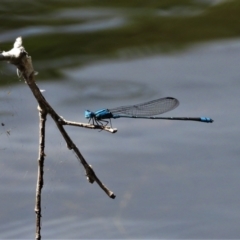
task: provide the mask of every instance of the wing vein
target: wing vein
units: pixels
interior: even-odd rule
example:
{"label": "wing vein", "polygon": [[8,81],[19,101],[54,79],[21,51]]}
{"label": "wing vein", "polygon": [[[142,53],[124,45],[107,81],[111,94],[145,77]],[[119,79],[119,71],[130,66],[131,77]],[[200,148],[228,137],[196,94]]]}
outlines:
{"label": "wing vein", "polygon": [[161,114],[170,111],[174,109],[179,105],[179,101],[177,99],[170,97],[165,97],[167,98],[162,98],[143,103],[138,104],[129,106],[123,106],[115,108],[108,110],[114,115],[120,115],[139,116],[152,116]]}

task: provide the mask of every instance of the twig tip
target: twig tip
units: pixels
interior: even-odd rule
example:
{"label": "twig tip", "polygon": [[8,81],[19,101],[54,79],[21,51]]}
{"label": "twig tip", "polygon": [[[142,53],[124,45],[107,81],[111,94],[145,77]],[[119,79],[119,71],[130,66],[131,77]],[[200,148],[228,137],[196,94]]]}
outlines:
{"label": "twig tip", "polygon": [[115,199],[116,195],[113,193],[111,193],[109,197],[113,199]]}

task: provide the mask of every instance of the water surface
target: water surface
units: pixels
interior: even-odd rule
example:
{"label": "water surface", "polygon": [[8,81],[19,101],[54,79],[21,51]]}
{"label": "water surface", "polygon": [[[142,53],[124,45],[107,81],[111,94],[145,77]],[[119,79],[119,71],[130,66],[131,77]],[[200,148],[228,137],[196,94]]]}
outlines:
{"label": "water surface", "polygon": [[[239,205],[239,125],[237,120],[240,113],[238,105],[239,93],[239,83],[240,38],[216,40],[206,43],[193,44],[177,51],[173,49],[169,52],[159,51],[159,45],[154,45],[151,41],[143,47],[129,45],[125,49],[121,41],[115,44],[115,53],[101,54],[108,42],[102,38],[85,39],[90,44],[78,47],[79,33],[83,38],[90,35],[83,31],[90,18],[94,26],[93,19],[107,28],[117,29],[129,21],[119,8],[101,10],[95,9],[85,11],[77,9],[49,11],[50,16],[72,17],[74,22],[66,23],[76,27],[73,31],[62,23],[44,23],[49,28],[42,28],[43,14],[33,15],[16,14],[20,27],[6,28],[0,38],[5,51],[10,48],[15,37],[22,31],[25,46],[33,58],[35,69],[40,72],[37,78],[39,87],[46,90],[43,94],[60,115],[69,120],[85,122],[84,109],[93,110],[143,102],[156,98],[169,96],[176,97],[180,102],[180,107],[163,116],[187,116],[191,117],[208,116],[215,120],[213,124],[190,122],[138,120],[134,119],[117,119],[112,121],[113,126],[118,128],[118,132],[114,134],[85,129],[66,127],[70,135],[98,176],[117,196],[115,200],[109,199],[96,184],[90,185],[85,178],[84,171],[71,151],[67,150],[66,145],[49,116],[47,123],[45,175],[42,204],[42,233],[43,239],[119,238],[166,238],[177,239],[190,238],[194,239],[239,238],[240,234],[239,225],[240,218]],[[14,67],[1,62],[0,78],[6,84],[0,88],[0,121],[4,126],[0,125],[0,213],[0,239],[33,238],[35,229],[35,215],[34,211],[38,148],[38,120],[37,105],[25,83],[17,78]],[[65,31],[65,39],[61,39],[47,32],[46,30]],[[24,26],[24,21],[29,21],[38,18],[38,23]],[[67,55],[69,45],[76,49],[76,54],[71,50]],[[58,42],[65,42],[65,48],[59,48]],[[109,25],[105,18],[116,19]],[[96,31],[101,35],[103,31],[99,25]],[[35,37],[40,39],[37,45],[33,44]],[[81,12],[81,23],[76,20]]]}

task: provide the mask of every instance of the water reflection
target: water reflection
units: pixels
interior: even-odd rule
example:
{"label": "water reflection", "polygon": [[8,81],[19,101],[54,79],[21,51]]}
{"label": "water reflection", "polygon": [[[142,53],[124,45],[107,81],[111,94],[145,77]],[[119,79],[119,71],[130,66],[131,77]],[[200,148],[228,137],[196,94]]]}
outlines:
{"label": "water reflection", "polygon": [[[24,42],[34,59],[34,66],[42,70],[37,81],[53,79],[59,79],[60,73],[59,68],[85,66],[83,65],[104,59],[123,57],[125,58],[138,58],[146,55],[170,52],[182,49],[195,42],[238,36],[238,25],[234,16],[238,11],[238,7],[232,2],[227,4],[223,1],[194,1],[188,4],[184,1],[158,2],[146,2],[144,6],[140,3],[125,2],[118,3],[107,1],[100,5],[98,1],[84,2],[75,2],[69,1],[67,6],[62,2],[57,4],[47,5],[34,1],[26,1],[28,4],[28,8],[21,8],[17,1],[10,9],[8,2],[3,1],[0,10],[1,15],[2,29],[0,37],[1,49],[8,50],[12,45],[13,39],[19,36],[23,36]],[[4,78],[0,84],[15,83]],[[8,74],[9,70],[5,65],[1,66],[4,72]],[[196,14],[196,11],[202,11],[206,14]],[[211,21],[217,16],[218,21]],[[210,27],[209,22],[212,23]]]}
{"label": "water reflection", "polygon": [[[70,120],[84,122],[84,110],[88,108],[94,110],[104,107],[113,107],[141,102],[163,96],[172,96],[178,98],[182,104],[178,108],[170,113],[174,116],[189,116],[208,115],[216,121],[212,124],[182,123],[178,122],[129,120],[115,120],[114,125],[119,129],[117,134],[67,127],[68,132],[101,179],[118,197],[114,200],[108,199],[96,184],[90,185],[85,178],[84,171],[66,145],[49,117],[47,123],[45,182],[43,196],[43,238],[226,238],[238,238],[240,234],[239,229],[239,141],[239,125],[237,120],[240,114],[238,105],[239,93],[240,40],[213,42],[170,54],[159,54],[164,45],[171,53],[176,45],[212,38],[234,36],[228,33],[239,33],[237,4],[232,8],[230,3],[210,9],[198,19],[198,15],[176,18],[156,18],[159,8],[126,9],[89,7],[85,9],[68,1],[66,10],[60,7],[61,3],[53,9],[42,3],[37,9],[37,2],[29,1],[30,8],[15,9],[16,14],[10,22],[1,14],[2,28],[1,41],[10,41],[2,43],[9,47],[17,35],[23,35],[25,47],[32,57],[36,70],[40,72],[37,79],[40,88],[45,89],[44,95],[60,115]],[[0,87],[0,121],[4,126],[0,125],[0,188],[1,196],[0,213],[0,238],[33,238],[35,223],[34,207],[38,149],[38,120],[37,105],[25,84],[16,78],[14,69],[5,63],[1,63],[1,81],[19,83],[15,86]],[[32,8],[36,8],[30,17],[17,11],[27,11]],[[4,10],[4,4],[10,1],[3,1],[0,8]],[[236,15],[230,14],[232,9],[236,11]],[[211,21],[217,16],[218,21]],[[112,1],[106,4],[116,4]]]}
{"label": "water reflection", "polygon": [[94,81],[92,80],[85,80],[85,82],[82,78],[79,82],[79,78],[75,83],[72,84],[72,88],[79,89],[79,93],[76,97],[75,100],[80,99],[90,99],[95,100],[100,99],[107,100],[128,99],[135,98],[141,96],[150,97],[154,94],[154,90],[146,84],[127,81],[121,80],[123,81],[109,81],[98,79]]}
{"label": "water reflection", "polygon": [[[116,135],[91,130],[68,128],[69,133],[104,183],[118,195],[115,200],[108,199],[96,185],[89,185],[84,177],[84,172],[73,155],[68,152],[52,121],[48,118],[45,181],[44,192],[43,233],[45,237],[80,238],[84,237],[97,238],[178,238],[216,237],[225,236],[236,238],[239,234],[239,205],[237,187],[239,180],[238,170],[239,166],[239,127],[236,120],[240,114],[237,106],[239,94],[238,87],[240,40],[214,43],[169,56],[158,56],[128,61],[103,62],[81,69],[62,69],[68,80],[55,83],[39,83],[40,88],[46,89],[45,96],[62,116],[72,120],[84,121],[84,109],[89,108],[94,110],[103,107],[112,107],[139,102],[150,98],[149,94],[161,96],[173,96],[178,98],[182,104],[177,109],[171,112],[174,116],[188,115],[195,116],[199,114],[208,115],[216,121],[212,124],[126,120],[115,120],[114,124],[119,130]],[[9,137],[5,134],[0,135],[1,145],[1,167],[4,173],[0,175],[1,181],[1,191],[4,198],[1,202],[1,238],[12,238],[19,237],[30,238],[34,233],[34,214],[31,206],[34,206],[34,190],[35,186],[38,137],[36,104],[23,82],[21,87],[11,87],[10,101],[5,101],[5,107],[24,106],[20,109],[16,107],[14,116],[2,115],[1,120],[6,124],[0,128],[13,128]],[[2,100],[9,98],[8,89],[3,89]],[[14,232],[9,230],[12,226],[16,227]],[[129,81],[121,81],[129,76]],[[28,220],[22,221],[22,215]],[[79,101],[83,89],[83,95]]]}
{"label": "water reflection", "polygon": [[98,31],[102,31],[102,30],[120,27],[125,23],[124,19],[118,18],[111,18],[113,19],[106,20],[90,21],[92,22],[82,24],[82,23],[78,24],[74,24],[65,26],[54,27],[46,26],[36,26],[23,28],[9,31],[2,33],[0,37],[0,41],[4,42],[5,41],[10,41],[16,38],[16,36],[22,36],[26,37],[37,36],[48,34],[58,34],[77,33],[94,32]]}

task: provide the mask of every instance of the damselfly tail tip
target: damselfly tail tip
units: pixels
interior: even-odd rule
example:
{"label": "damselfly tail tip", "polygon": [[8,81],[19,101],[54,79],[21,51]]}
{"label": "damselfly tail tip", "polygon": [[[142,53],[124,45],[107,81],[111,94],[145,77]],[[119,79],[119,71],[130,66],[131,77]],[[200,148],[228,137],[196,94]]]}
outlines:
{"label": "damselfly tail tip", "polygon": [[203,122],[210,123],[214,122],[214,120],[208,117],[201,117],[201,121]]}

